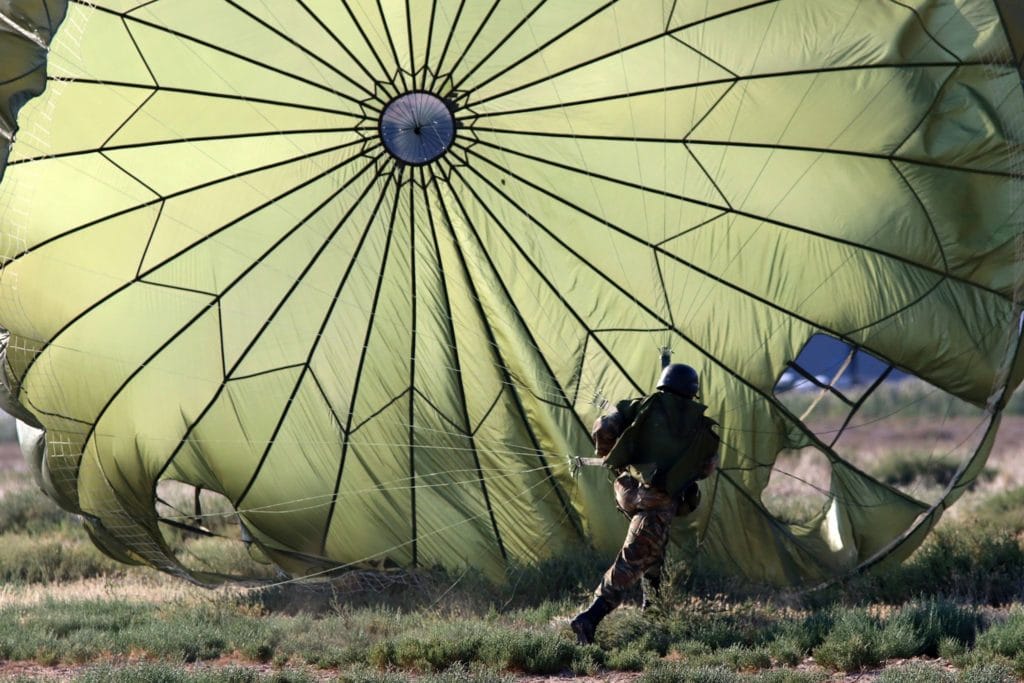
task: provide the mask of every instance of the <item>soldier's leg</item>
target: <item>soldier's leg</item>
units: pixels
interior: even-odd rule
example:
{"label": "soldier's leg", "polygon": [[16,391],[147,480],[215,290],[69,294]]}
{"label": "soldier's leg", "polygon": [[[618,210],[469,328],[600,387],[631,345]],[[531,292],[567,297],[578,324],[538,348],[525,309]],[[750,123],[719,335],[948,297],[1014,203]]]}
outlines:
{"label": "soldier's leg", "polygon": [[621,601],[624,593],[653,568],[660,578],[660,570],[668,537],[669,526],[676,511],[668,507],[637,511],[632,518],[625,541],[614,562],[605,574],[595,593],[616,607]]}
{"label": "soldier's leg", "polygon": [[662,562],[659,562],[645,572],[642,582],[642,599],[641,610],[646,611],[656,606],[660,600],[661,580]]}

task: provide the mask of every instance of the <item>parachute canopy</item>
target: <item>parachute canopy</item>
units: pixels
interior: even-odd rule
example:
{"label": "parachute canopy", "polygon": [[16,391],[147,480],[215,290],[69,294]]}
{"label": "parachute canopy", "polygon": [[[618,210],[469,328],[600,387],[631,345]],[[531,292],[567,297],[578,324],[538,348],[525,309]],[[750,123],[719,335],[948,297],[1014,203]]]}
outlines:
{"label": "parachute canopy", "polygon": [[[705,486],[703,508],[676,531],[699,551],[754,579],[783,583],[817,580],[911,551],[985,464],[1006,399],[1020,380],[1020,327],[1024,10],[1012,0],[821,1],[817,0],[386,2],[188,0],[8,0],[0,10],[0,129],[2,139],[0,322],[9,332],[2,377],[42,488],[63,506],[82,515],[98,545],[113,556],[207,582],[217,578],[185,567],[164,542],[156,501],[159,483],[172,479],[226,496],[254,546],[296,576],[361,562],[478,567],[491,575],[590,543],[614,549],[623,533],[604,472],[571,478],[566,457],[590,452],[587,427],[606,402],[650,392],[660,370],[659,353],[697,368],[708,413],[722,424],[721,470]],[[977,409],[971,451],[939,498],[923,501],[857,468],[837,441],[781,397],[784,378],[795,373],[846,404],[841,435],[878,383],[855,395],[809,369],[800,352],[816,337],[892,372],[913,376]],[[817,452],[831,472],[821,509],[799,523],[778,518],[761,499],[780,452]]]}

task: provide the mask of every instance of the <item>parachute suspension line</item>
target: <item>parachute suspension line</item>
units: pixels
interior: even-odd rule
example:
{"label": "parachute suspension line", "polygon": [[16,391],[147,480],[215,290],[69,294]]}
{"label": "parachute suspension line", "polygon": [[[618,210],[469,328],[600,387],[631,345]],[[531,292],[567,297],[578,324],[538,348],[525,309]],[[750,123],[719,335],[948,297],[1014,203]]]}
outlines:
{"label": "parachute suspension line", "polygon": [[[205,415],[215,404],[217,400],[227,385],[227,381],[221,383],[221,385],[217,390],[213,397],[195,420],[189,426],[181,440],[181,444],[185,443],[189,437],[194,426],[200,422]],[[323,254],[323,251],[340,229],[346,218],[349,216],[368,194],[372,185],[371,183],[363,192],[358,199],[349,210],[343,218],[339,220],[335,227],[330,239],[327,240],[321,245],[319,253]],[[157,476],[158,480],[163,473],[172,463],[177,453],[180,452],[180,447],[174,451],[171,456],[163,466]],[[337,190],[337,193],[339,193],[357,178],[361,173],[366,171],[371,166],[367,165],[364,169],[347,183]],[[131,380],[146,364],[143,364],[140,368],[135,371],[122,386],[118,391],[118,393],[124,389]],[[171,343],[174,339],[191,325],[193,323],[190,322],[168,341],[167,344]],[[365,240],[369,227],[361,236],[358,249],[360,249]],[[330,310],[322,323],[322,325],[326,325],[330,317]],[[248,347],[240,357],[238,364],[243,359],[248,351]],[[225,372],[225,376],[229,375],[234,372],[234,367]],[[251,348],[256,342],[257,337],[250,341],[249,348]],[[312,267],[313,263],[316,259],[315,259],[306,266],[307,270]],[[257,261],[250,266],[249,269],[255,268],[259,261]],[[297,285],[300,280],[293,280],[293,287]],[[381,197],[378,201],[378,207],[384,196],[382,192]],[[347,278],[347,272],[346,276],[342,278],[342,283],[343,285]],[[278,302],[278,308],[283,305],[284,301]],[[244,270],[241,276],[240,274],[238,281],[244,276],[245,272]],[[332,301],[336,301],[338,298],[337,293]],[[252,480],[246,488],[247,491],[249,486],[251,486],[252,482]],[[308,366],[308,359],[305,365]],[[319,207],[314,211],[318,211],[320,207]],[[219,296],[223,297],[223,293]],[[264,326],[268,323],[264,322]],[[317,339],[321,338],[319,335]],[[97,424],[99,420],[97,417]],[[99,414],[102,416],[102,412]],[[330,199],[327,200],[329,203]]]}
{"label": "parachute suspension line", "polygon": [[[572,404],[562,386],[558,384],[553,372],[549,370],[548,377],[540,381],[539,388],[549,393],[538,395],[544,400],[560,407],[570,407]],[[540,300],[539,293],[532,288],[526,288],[536,303],[534,310],[540,312],[551,324],[549,328],[555,330],[561,329],[563,321],[556,319],[549,306]],[[509,232],[494,214],[480,195],[459,174],[460,178],[484,211],[501,227],[510,241],[514,243]],[[511,375],[507,375],[507,380],[503,378],[502,383],[516,389],[522,389],[537,397],[536,387],[528,387],[514,380]],[[524,341],[540,358],[546,358],[546,354],[539,346],[532,331]],[[572,348],[580,344],[581,340],[577,338],[568,338],[561,334],[558,340],[566,348]],[[474,288],[469,294],[478,305],[480,311],[485,309]],[[502,242],[506,255],[512,259],[515,255],[510,244]],[[449,241],[456,249],[460,249],[457,236],[452,232],[449,236]],[[497,345],[489,335],[485,342],[498,351]],[[589,390],[582,378],[578,390]],[[443,199],[438,192],[438,201],[444,206]],[[593,336],[593,331],[587,329],[587,336]],[[556,291],[556,295],[565,303],[560,294]],[[516,301],[509,296],[510,303]],[[481,240],[477,234],[478,243]],[[491,186],[500,192],[497,187]],[[519,210],[524,210],[516,205]]]}
{"label": "parachute suspension line", "polygon": [[[503,378],[509,381],[511,373],[500,349],[496,342],[492,325],[488,323],[475,283],[468,275],[469,269],[463,247],[458,241],[447,205],[442,201],[440,202],[445,218],[445,222],[463,273],[467,273],[467,278],[474,300],[478,302],[477,313],[492,344],[493,352]],[[500,273],[487,250],[483,248],[483,242],[471,217],[458,195],[454,194],[454,198],[460,212],[483,254],[484,260],[491,272],[496,274]],[[512,392],[512,397],[524,427],[534,448],[541,452],[540,442],[528,418],[519,392]],[[548,461],[543,455],[538,457],[544,466],[560,504],[566,511],[570,510],[570,505],[557,481],[552,475]],[[582,538],[584,533],[579,521],[575,516],[570,515],[574,530]],[[504,282],[498,277],[505,299],[511,303],[513,300]],[[540,356],[550,377],[555,375],[547,365],[546,357]],[[530,333],[521,317],[517,314],[517,320],[524,325],[524,333],[530,338]],[[452,167],[452,171],[462,178],[457,168]],[[563,397],[567,407],[571,407],[567,397]],[[485,210],[493,217],[488,206],[484,206]],[[479,199],[471,186],[470,191]],[[573,415],[579,420],[574,410]]]}
{"label": "parachute suspension line", "polygon": [[[565,308],[575,319],[577,323],[586,333],[586,340],[593,339],[596,344],[605,351],[607,357],[614,363],[621,373],[625,377],[635,384],[626,371],[605,348],[598,338],[595,330],[590,329],[582,318],[569,304],[562,293],[554,286],[546,276],[542,268],[534,262],[532,258],[516,240],[509,229],[498,217],[472,186],[461,176],[461,172],[456,171],[473,197],[495,224],[503,231],[509,242],[508,248],[515,246],[519,251],[519,257],[526,260],[555,297],[562,303]],[[545,356],[539,349],[533,337],[532,332],[528,332],[531,347],[538,349],[538,357],[542,359],[550,377],[555,377]],[[572,407],[576,402],[570,398],[559,385],[559,397],[566,407]],[[505,193],[476,170],[478,177],[505,198],[509,199]],[[587,391],[592,384],[581,379],[574,393],[578,396],[581,391]],[[535,218],[517,204],[511,203],[515,208],[521,212],[533,223],[539,225]],[[543,311],[546,316],[552,315],[547,306],[538,300],[538,310]],[[582,428],[587,429],[579,414],[574,411],[577,420]],[[562,325],[556,320],[553,325],[555,330]],[[538,293],[531,288],[532,295],[537,299]],[[509,256],[515,258],[515,254],[509,252]],[[581,354],[585,352],[585,345],[581,350]],[[599,393],[600,389],[595,386]]]}
{"label": "parachute suspension line", "polygon": [[[179,514],[162,516],[167,519],[179,521],[213,519],[249,514],[270,515],[280,514],[285,515],[329,506],[348,499],[360,500],[364,497],[378,495],[384,493],[397,493],[408,492],[418,489],[424,490],[445,489],[464,486],[468,487],[475,486],[479,483],[477,479],[467,479],[456,482],[451,481],[418,483],[412,477],[383,481],[379,485],[332,494],[324,494],[289,499],[263,505],[237,507],[230,511],[195,514],[185,513],[160,498],[156,501],[168,506]],[[489,474],[490,479],[498,481],[511,481],[545,471],[543,465],[527,469],[509,470],[502,474]],[[447,477],[453,474],[480,474],[476,468],[467,468],[434,473],[420,474],[418,480]],[[501,471],[492,468],[485,471]]]}
{"label": "parachute suspension line", "polygon": [[[300,576],[251,587],[246,587],[260,590],[289,584],[305,582],[349,569],[359,567],[377,558],[387,557],[388,555],[409,545],[410,541],[403,541],[392,546],[355,560],[338,564],[325,569]],[[421,535],[420,539],[428,539],[467,524],[472,523],[486,515],[487,511],[467,516],[450,524],[430,531]],[[549,473],[517,494],[517,498],[525,498],[533,491],[546,483],[553,476]],[[271,552],[277,550],[270,547]],[[542,467],[538,470],[546,469]]]}
{"label": "parachute suspension line", "polygon": [[[596,331],[589,328],[578,313],[570,305],[563,295],[545,275],[545,271],[536,263],[528,252],[514,237],[511,230],[496,216],[491,208],[464,177],[458,168],[453,168],[456,175],[462,180],[466,187],[483,210],[502,231],[508,239],[510,247],[514,246],[519,253],[519,257],[526,260],[552,293],[594,341],[600,344],[597,340]],[[590,268],[594,269],[593,265],[548,231],[545,225],[520,205],[512,200],[509,195],[478,170],[471,165],[466,168],[475,173],[476,177],[500,195],[535,226],[557,241],[561,247],[573,255]],[[609,359],[614,363],[622,374],[633,383],[638,391],[643,391],[609,352]],[[490,164],[496,163],[474,152],[470,153]],[[631,297],[627,291],[616,283],[617,288],[624,296]],[[634,299],[635,303],[649,313],[648,309]],[[664,325],[665,323],[656,316],[651,317]],[[605,273],[599,273],[605,280],[610,279]],[[519,178],[522,183],[530,184],[525,179]],[[538,301],[541,309],[546,311],[545,307]],[[511,251],[509,256],[516,256]],[[545,312],[549,316],[553,314]]]}
{"label": "parachute suspension line", "polygon": [[[418,566],[417,524],[418,516],[416,493],[416,428],[415,423],[416,351],[418,339],[417,315],[418,311],[418,292],[416,248],[415,193],[411,188],[408,193],[409,205],[409,243],[410,319],[409,382],[412,389],[408,405],[408,437],[410,444],[408,448],[408,461],[409,475],[413,485],[410,492],[411,562],[413,567]],[[396,209],[392,216],[392,230],[394,230],[395,216],[400,193],[396,193]],[[383,18],[383,8],[377,3]],[[411,58],[411,34],[410,37],[410,60]],[[384,267],[382,265],[382,280]],[[415,174],[415,169],[411,172]]]}
{"label": "parachute suspension line", "polygon": [[[366,361],[368,347],[373,330],[373,318],[377,310],[384,281],[394,230],[395,218],[400,198],[400,194],[394,174],[389,178],[394,184],[394,197],[387,237],[381,260],[381,265],[374,292],[372,304],[357,368],[353,379],[349,413],[346,417],[344,434],[350,435],[352,430],[356,401]],[[347,437],[343,442],[336,478],[333,489],[336,496],[340,489],[350,443]],[[331,525],[333,521],[335,508],[332,504],[329,510],[320,545],[321,553],[325,549]],[[387,192],[381,192],[367,225],[364,235],[368,234],[372,226],[371,223],[378,214]],[[329,318],[325,318],[320,333],[326,326]]]}
{"label": "parachute suspension line", "polygon": [[[468,434],[476,474],[479,480],[485,506],[489,513],[491,526],[502,557],[507,562],[508,557],[504,542],[497,522],[483,469],[481,465],[479,447],[480,439],[473,429],[468,410],[463,368],[454,319],[445,263],[441,253],[438,231],[434,218],[434,212],[429,210],[430,199],[425,180],[425,172],[421,169],[420,173],[424,180],[422,187],[422,197],[426,210],[434,255],[439,273],[438,280],[442,288],[445,311],[445,319],[448,324],[448,333],[450,340],[451,356],[455,364],[453,371],[453,382],[457,388],[459,399],[458,404],[461,408],[461,418]],[[437,202],[443,201],[438,191]],[[496,368],[497,364],[492,360],[491,366]],[[468,273],[463,272],[464,276],[468,277]]]}

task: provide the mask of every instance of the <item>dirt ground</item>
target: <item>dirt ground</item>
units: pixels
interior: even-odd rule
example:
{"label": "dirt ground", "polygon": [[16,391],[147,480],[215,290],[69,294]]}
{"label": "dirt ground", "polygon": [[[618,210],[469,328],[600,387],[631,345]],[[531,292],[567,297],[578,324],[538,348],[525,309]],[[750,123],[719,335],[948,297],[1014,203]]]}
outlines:
{"label": "dirt ground", "polygon": [[[70,681],[89,667],[83,665],[73,666],[45,666],[29,662],[0,662],[0,681],[20,677],[24,679],[59,682]],[[570,680],[579,683],[631,683],[641,677],[642,673],[609,671],[598,677],[567,674],[555,676],[535,676],[527,675],[517,676],[516,680],[522,683],[556,683]],[[829,683],[867,683],[878,680],[884,669],[876,668],[854,673],[834,673],[827,679]],[[243,663],[228,658],[197,664],[182,665],[185,670],[195,673],[216,668],[238,666]],[[886,669],[898,668],[917,661],[937,670],[955,670],[949,663],[940,660],[895,660],[888,663]],[[331,670],[301,669],[318,681],[336,681],[339,672]],[[279,670],[269,664],[245,662],[244,668],[268,676]],[[797,666],[797,670],[810,671],[820,670],[811,657]],[[410,680],[415,680],[415,675],[407,674]]]}

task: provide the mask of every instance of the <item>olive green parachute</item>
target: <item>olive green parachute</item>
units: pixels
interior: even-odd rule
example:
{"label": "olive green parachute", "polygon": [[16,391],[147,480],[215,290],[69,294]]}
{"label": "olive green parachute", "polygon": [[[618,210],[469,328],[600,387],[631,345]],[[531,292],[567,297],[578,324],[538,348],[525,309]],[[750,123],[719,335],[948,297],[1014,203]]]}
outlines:
{"label": "olive green parachute", "polygon": [[[609,477],[598,468],[571,477],[568,456],[591,454],[588,428],[605,403],[649,391],[660,369],[659,352],[699,370],[708,414],[722,424],[721,470],[703,486],[705,503],[676,533],[704,556],[751,578],[783,584],[815,581],[909,553],[983,468],[1007,399],[1020,380],[1024,10],[1016,0],[476,0],[456,3],[353,0],[7,0],[0,4],[0,134],[2,138],[0,324],[8,331],[2,381],[41,488],[64,507],[81,515],[96,543],[109,554],[204,582],[217,577],[183,565],[164,540],[157,488],[170,479],[224,495],[236,511],[248,542],[294,576],[363,563],[477,568],[491,575],[591,544],[608,551],[620,544],[625,524],[611,503]],[[849,431],[877,380],[857,395],[799,360],[813,338],[828,339],[901,374],[974,407],[977,424],[969,450],[941,495],[926,501],[873,477],[781,394],[786,373],[797,373],[850,407],[837,432]],[[831,472],[820,509],[799,522],[783,519],[762,500],[778,457],[797,450],[819,454]]]}

